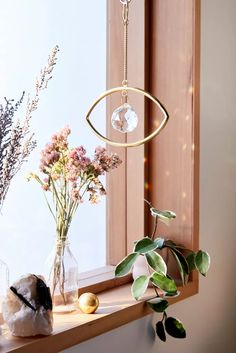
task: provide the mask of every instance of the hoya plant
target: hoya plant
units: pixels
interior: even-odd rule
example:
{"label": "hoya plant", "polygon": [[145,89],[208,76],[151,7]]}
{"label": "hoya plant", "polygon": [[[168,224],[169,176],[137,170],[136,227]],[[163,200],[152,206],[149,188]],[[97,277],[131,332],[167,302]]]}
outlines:
{"label": "hoya plant", "polygon": [[163,249],[165,249],[173,255],[180,274],[181,281],[183,286],[187,284],[192,271],[197,270],[201,275],[206,276],[208,270],[210,265],[210,255],[205,251],[200,250],[196,252],[181,245],[178,245],[170,239],[165,239],[157,235],[157,229],[158,221],[168,224],[177,217],[175,213],[167,210],[161,211],[153,207],[149,202],[145,200],[149,205],[151,214],[154,219],[154,226],[152,234],[137,241],[134,244],[133,252],[129,254],[116,266],[115,273],[116,277],[121,277],[127,275],[132,269],[136,261],[140,256],[143,257],[149,274],[144,270],[145,273],[139,276],[134,280],[131,288],[131,292],[134,299],[139,300],[145,293],[150,282],[154,290],[154,297],[147,301],[148,306],[155,312],[159,313],[163,313],[162,319],[156,323],[156,334],[162,341],[166,342],[166,333],[175,338],[186,338],[186,331],[181,321],[173,317],[168,317],[166,310],[169,305],[168,298],[180,295],[177,286],[177,280],[173,279],[168,273],[168,268],[164,259],[161,255]]}

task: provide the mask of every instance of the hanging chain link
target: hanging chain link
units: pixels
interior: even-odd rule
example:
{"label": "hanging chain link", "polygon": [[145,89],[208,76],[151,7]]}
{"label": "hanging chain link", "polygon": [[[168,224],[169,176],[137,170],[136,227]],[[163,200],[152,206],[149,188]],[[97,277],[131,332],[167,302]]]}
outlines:
{"label": "hanging chain link", "polygon": [[129,3],[130,3],[131,0],[120,0],[120,1],[123,5]]}
{"label": "hanging chain link", "polygon": [[[124,46],[123,50],[124,52],[123,71],[123,77],[122,86],[126,87],[128,84],[127,70],[128,62],[128,34],[129,14],[129,4],[131,0],[120,0],[123,6],[122,13],[123,22],[124,28]],[[124,100],[124,102],[127,102],[127,98],[128,94],[127,90],[123,90],[125,91],[122,91],[122,96]]]}
{"label": "hanging chain link", "polygon": [[128,29],[129,17],[128,19],[129,11],[129,6],[128,1],[127,3],[123,5],[123,10],[122,17],[123,15],[124,33],[124,49],[124,69],[123,73],[124,75],[122,85],[127,85],[127,70],[128,52]]}

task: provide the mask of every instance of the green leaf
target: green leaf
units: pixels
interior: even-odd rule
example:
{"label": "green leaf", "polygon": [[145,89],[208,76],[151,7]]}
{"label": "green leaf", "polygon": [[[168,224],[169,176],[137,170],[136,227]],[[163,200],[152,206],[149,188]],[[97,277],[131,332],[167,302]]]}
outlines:
{"label": "green leaf", "polygon": [[204,276],[206,276],[208,270],[210,266],[210,255],[208,253],[201,250],[199,250],[196,255],[195,258],[195,263],[196,267],[200,273]]}
{"label": "green leaf", "polygon": [[165,275],[166,275],[167,271],[167,267],[165,262],[163,258],[159,254],[154,251],[151,251],[145,254],[145,256],[147,261],[149,265],[154,271],[162,273]]}
{"label": "green leaf", "polygon": [[165,328],[167,333],[171,336],[175,338],[186,338],[186,332],[184,327],[182,323],[177,319],[172,317],[168,317],[165,321]]}
{"label": "green leaf", "polygon": [[158,313],[164,312],[167,308],[169,304],[168,305],[168,301],[163,299],[157,298],[158,299],[154,299],[150,300],[147,302],[149,307],[150,307],[156,312],[160,312]]}
{"label": "green leaf", "polygon": [[154,241],[147,237],[144,238],[138,241],[135,245],[134,252],[141,253],[139,254],[144,254],[148,252],[156,249],[157,248],[157,244]]}
{"label": "green leaf", "polygon": [[116,277],[120,277],[124,276],[129,273],[131,269],[139,255],[138,253],[131,253],[126,257],[116,266],[115,271],[115,275]]}
{"label": "green leaf", "polygon": [[195,254],[196,253],[192,252],[186,257],[186,262],[187,260],[189,268],[189,272],[192,272],[195,268],[196,270],[195,259]]}
{"label": "green leaf", "polygon": [[158,217],[158,219],[167,225],[169,225],[170,221],[176,218],[176,214],[174,212],[167,210],[162,211],[157,209],[153,207],[151,207],[150,210],[152,216],[154,217]]}
{"label": "green leaf", "polygon": [[167,239],[169,240],[165,240],[164,242],[164,246],[169,247],[175,247],[176,246],[176,242],[175,244],[172,240]]}
{"label": "green leaf", "polygon": [[148,286],[149,281],[149,277],[145,275],[144,275],[137,277],[133,283],[131,288],[131,292],[134,299],[138,300],[145,292]]}
{"label": "green leaf", "polygon": [[189,267],[187,262],[185,258],[181,252],[175,248],[169,247],[171,248],[169,248],[173,255],[177,263],[181,277],[181,279],[184,286],[187,283],[188,279],[189,271]]}
{"label": "green leaf", "polygon": [[180,295],[180,291],[175,292],[177,293],[170,293],[166,292],[164,296],[165,297],[169,298],[167,297],[173,297],[171,298],[176,297],[178,297]]}
{"label": "green leaf", "polygon": [[160,249],[162,249],[164,245],[165,239],[163,238],[159,238],[159,237],[155,239],[154,242],[155,243],[157,244],[157,248]]}
{"label": "green leaf", "polygon": [[162,274],[156,273],[157,272],[153,273],[150,279],[153,284],[157,287],[161,289],[166,292],[171,293],[176,293],[177,291],[177,287],[174,280],[169,278]]}
{"label": "green leaf", "polygon": [[157,321],[156,328],[156,333],[157,335],[160,339],[161,340],[165,342],[166,342],[166,336],[163,323],[161,322],[163,321],[159,321],[158,323]]}

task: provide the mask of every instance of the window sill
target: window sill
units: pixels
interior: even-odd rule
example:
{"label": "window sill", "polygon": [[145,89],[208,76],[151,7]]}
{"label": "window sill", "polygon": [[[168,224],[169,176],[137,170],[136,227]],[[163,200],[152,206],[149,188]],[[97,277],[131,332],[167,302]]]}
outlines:
{"label": "window sill", "polygon": [[[42,353],[55,353],[71,347],[89,339],[149,314],[152,312],[145,303],[145,300],[153,296],[153,289],[148,289],[143,301],[136,301],[131,297],[130,288],[130,283],[121,284],[120,280],[112,279],[105,280],[102,288],[109,288],[113,283],[113,288],[104,290],[99,295],[100,305],[96,313],[91,315],[87,314],[81,314],[79,311],[68,314],[60,315],[54,315],[54,330],[52,335],[44,337],[26,338],[20,338],[14,337],[7,333],[0,337],[0,351],[3,353],[7,352],[22,353]],[[185,287],[181,289],[181,295],[170,300],[171,304],[184,299],[197,293],[198,291],[197,281],[194,280]],[[82,292],[87,291],[91,288],[95,288],[94,285],[83,288]],[[127,282],[129,278],[124,279]]]}

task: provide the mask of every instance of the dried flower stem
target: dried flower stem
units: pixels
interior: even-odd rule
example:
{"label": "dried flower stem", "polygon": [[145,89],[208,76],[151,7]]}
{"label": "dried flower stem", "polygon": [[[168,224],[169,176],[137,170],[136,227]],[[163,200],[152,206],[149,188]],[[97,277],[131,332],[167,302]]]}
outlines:
{"label": "dried flower stem", "polygon": [[5,104],[0,104],[0,210],[5,199],[12,179],[20,169],[23,163],[26,162],[28,157],[36,146],[36,142],[34,139],[34,134],[30,133],[30,120],[34,111],[38,108],[40,92],[46,88],[50,79],[52,78],[52,72],[57,60],[56,56],[59,50],[59,46],[55,46],[52,50],[49,56],[47,65],[40,71],[40,75],[36,80],[34,97],[32,99],[28,98],[25,117],[22,123],[18,120],[14,121],[15,114],[23,102],[24,96],[24,91],[19,101],[14,104],[14,100],[7,100],[5,97]]}
{"label": "dried flower stem", "polygon": [[114,153],[109,156],[105,148],[101,147],[97,147],[92,159],[88,158],[85,148],[81,146],[70,149],[68,139],[71,132],[70,127],[66,127],[52,136],[51,141],[47,144],[41,153],[40,170],[44,175],[43,179],[34,173],[30,174],[29,179],[35,179],[43,189],[47,204],[56,224],[56,235],[57,239],[56,250],[53,261],[53,266],[50,273],[51,292],[53,297],[56,292],[60,294],[62,303],[66,306],[68,299],[65,293],[65,286],[68,276],[64,266],[64,254],[70,226],[79,204],[83,202],[85,195],[88,194],[90,203],[96,203],[102,195],[106,194],[105,188],[99,178],[100,176],[105,174],[118,167],[121,162],[120,158]]}

